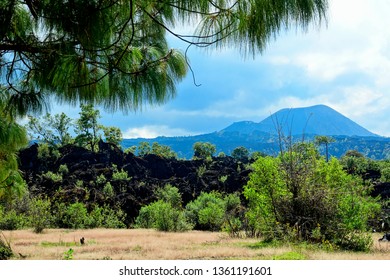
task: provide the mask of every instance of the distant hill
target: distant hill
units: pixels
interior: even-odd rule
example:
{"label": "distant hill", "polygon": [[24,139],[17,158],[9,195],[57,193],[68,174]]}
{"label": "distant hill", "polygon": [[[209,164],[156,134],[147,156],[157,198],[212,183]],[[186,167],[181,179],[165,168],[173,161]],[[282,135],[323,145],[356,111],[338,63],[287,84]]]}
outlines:
{"label": "distant hill", "polygon": [[193,155],[192,145],[197,142],[210,142],[216,145],[217,149],[217,153],[222,152],[228,155],[238,146],[243,146],[252,151],[259,151],[271,155],[277,155],[279,151],[278,134],[278,128],[284,136],[291,136],[298,141],[302,140],[303,136],[306,141],[310,141],[317,135],[321,135],[332,136],[337,141],[329,146],[329,154],[340,158],[347,150],[356,150],[368,157],[378,159],[390,158],[390,138],[381,137],[371,132],[329,107],[322,105],[312,106],[312,107],[288,109],[283,109],[273,114],[259,123],[248,121],[237,122],[219,131],[211,133],[193,136],[179,137],[159,137],[152,139],[146,139],[142,138],[134,139],[124,139],[121,146],[125,148],[136,145],[143,141],[151,143],[157,142],[163,145],[167,145],[177,152],[178,156],[182,158],[191,158]]}
{"label": "distant hill", "polygon": [[250,134],[256,131],[266,132],[272,134],[278,134],[278,129],[285,135],[321,135],[334,136],[338,135],[349,136],[379,136],[364,128],[328,106],[322,105],[317,105],[309,107],[299,108],[283,109],[273,114],[259,123],[249,122],[247,121],[235,123],[221,131],[223,132],[228,132],[237,131],[244,134]]}

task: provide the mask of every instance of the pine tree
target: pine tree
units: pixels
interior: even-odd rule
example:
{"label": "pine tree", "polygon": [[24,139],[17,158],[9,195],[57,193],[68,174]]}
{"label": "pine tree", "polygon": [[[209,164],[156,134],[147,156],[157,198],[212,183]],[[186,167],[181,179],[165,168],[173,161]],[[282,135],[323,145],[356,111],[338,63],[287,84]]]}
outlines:
{"label": "pine tree", "polygon": [[[255,54],[264,50],[269,42],[282,30],[297,26],[306,29],[311,22],[320,23],[326,18],[327,0],[257,0],[219,1],[201,0],[192,1],[182,0],[170,1],[162,0],[72,0],[68,1],[48,0],[0,0],[0,61],[1,75],[0,86],[1,94],[8,97],[13,113],[23,115],[32,111],[43,111],[51,95],[61,102],[99,104],[110,110],[137,110],[146,103],[159,104],[174,96],[176,91],[176,84],[186,75],[188,68],[186,54],[168,46],[167,34],[173,35],[191,46],[222,48],[226,46],[238,48],[245,54]],[[181,34],[174,28],[196,24],[196,31],[192,34]]]}

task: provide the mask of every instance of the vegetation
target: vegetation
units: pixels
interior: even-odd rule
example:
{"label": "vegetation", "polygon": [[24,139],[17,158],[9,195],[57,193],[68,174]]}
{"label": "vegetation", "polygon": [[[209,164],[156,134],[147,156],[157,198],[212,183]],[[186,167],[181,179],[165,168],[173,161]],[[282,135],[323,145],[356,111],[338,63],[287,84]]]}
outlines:
{"label": "vegetation", "polygon": [[[150,194],[145,182],[138,182],[137,187],[129,188],[130,177],[126,167],[104,166],[97,172],[92,172],[73,179],[72,188],[62,189],[62,185],[69,176],[70,171],[67,165],[56,165],[54,171],[49,164],[61,158],[60,149],[69,144],[75,144],[90,150],[89,156],[99,151],[100,141],[103,137],[112,149],[120,144],[123,136],[117,127],[104,127],[98,123],[100,112],[94,106],[99,105],[109,110],[138,110],[146,104],[161,104],[175,95],[177,83],[184,78],[190,68],[186,54],[168,47],[167,32],[191,46],[208,47],[237,47],[245,54],[253,55],[264,50],[270,40],[282,30],[297,26],[306,29],[311,22],[320,23],[326,18],[327,0],[283,1],[218,1],[218,5],[208,0],[166,2],[150,0],[120,1],[7,1],[0,3],[0,13],[5,16],[0,19],[0,66],[2,70],[0,82],[0,228],[5,231],[31,227],[36,234],[51,228],[68,228],[73,229],[142,227],[174,232],[195,229],[227,232],[233,237],[245,232],[247,237],[263,238],[261,242],[277,243],[284,240],[292,244],[313,244],[325,248],[367,251],[373,246],[369,226],[371,221],[380,218],[380,209],[389,207],[389,201],[383,198],[380,205],[377,199],[369,196],[373,184],[390,181],[390,162],[368,159],[355,151],[350,151],[339,160],[329,157],[329,145],[334,139],[325,136],[317,137],[313,143],[280,143],[280,154],[272,157],[254,153],[250,156],[246,147],[238,147],[232,151],[233,160],[253,163],[249,165],[237,164],[234,169],[250,173],[248,182],[239,193],[211,191],[193,190],[192,199],[185,206],[179,189],[169,184],[161,187],[153,183],[155,202],[135,201],[134,189],[142,190],[147,198]],[[17,118],[32,114],[41,114],[52,100],[81,105],[80,117],[74,122],[63,113],[52,116],[48,113],[41,119],[30,116],[27,128],[40,142],[37,153],[41,182],[50,181],[50,189],[37,186],[28,190],[17,165],[17,152],[27,144],[26,129],[16,123]],[[217,147],[211,143],[196,142],[193,147],[197,170],[195,181],[203,188],[228,182],[227,174],[218,174],[216,182],[204,182],[208,173],[218,173],[213,157]],[[153,154],[166,159],[176,159],[178,155],[168,146],[144,142],[137,147],[139,157]],[[116,198],[125,196],[135,203],[137,210],[125,208],[139,214],[135,220],[127,220],[123,205],[116,205]],[[0,239],[0,259],[8,259],[13,255],[9,241],[2,235]],[[174,26],[196,22],[197,27],[194,34],[178,34],[173,31]],[[289,250],[271,258],[277,259],[305,259],[304,255]],[[326,157],[321,157],[314,144],[325,145]],[[66,249],[63,259],[74,259],[75,250]],[[81,194],[70,202],[62,201],[63,196],[76,194]],[[39,196],[39,192],[51,191],[55,188],[53,196]],[[220,160],[232,160],[221,153]],[[75,130],[75,138],[69,131],[72,126]]]}
{"label": "vegetation", "polygon": [[138,155],[140,156],[144,156],[149,154],[153,154],[159,156],[163,158],[177,158],[177,156],[176,152],[172,150],[169,146],[165,145],[162,145],[156,142],[153,142],[151,146],[148,142],[142,142],[140,143],[139,143],[138,147],[133,147],[130,151],[130,152],[135,153],[136,149],[138,151]]}
{"label": "vegetation", "polygon": [[194,154],[194,158],[197,159],[206,159],[210,160],[213,155],[216,151],[216,147],[214,144],[207,142],[196,142],[193,146]]}
{"label": "vegetation", "polygon": [[[144,103],[160,104],[175,95],[176,83],[186,75],[188,67],[185,55],[178,50],[169,48],[167,38],[167,32],[190,46],[210,47],[220,48],[226,46],[234,47],[253,55],[264,50],[268,42],[285,29],[298,26],[305,30],[311,22],[319,24],[326,18],[327,0],[299,1],[293,4],[288,1],[269,3],[265,5],[263,1],[238,1],[234,3],[219,0],[218,5],[207,0],[187,1],[180,0],[173,5],[169,2],[136,0],[131,2],[108,0],[103,2],[90,0],[78,2],[44,1],[34,1],[18,2],[5,0],[0,7],[2,13],[0,36],[0,66],[4,71],[0,85],[1,95],[7,96],[7,103],[12,114],[24,115],[29,111],[41,112],[45,107],[45,102],[51,95],[61,102],[98,104],[112,110],[121,109],[125,111],[141,108]],[[183,25],[196,23],[196,32],[192,34],[179,34],[173,31],[173,26]]]}
{"label": "vegetation", "polygon": [[252,233],[270,240],[287,238],[293,240],[317,242],[331,242],[338,246],[354,250],[368,250],[371,245],[371,239],[367,237],[368,229],[368,220],[378,214],[380,210],[380,204],[374,199],[368,196],[368,188],[362,184],[362,180],[346,173],[337,159],[332,158],[329,163],[318,156],[317,152],[312,145],[300,144],[293,147],[288,151],[275,158],[267,157],[258,159],[253,165],[254,172],[250,175],[250,179],[244,190],[244,195],[249,201],[249,208],[247,216]]}
{"label": "vegetation", "polygon": [[326,161],[329,161],[329,152],[328,145],[333,142],[335,142],[335,139],[331,137],[327,136],[316,136],[314,140],[314,142],[318,145],[323,145],[324,143],[325,147]]}
{"label": "vegetation", "polygon": [[88,148],[93,151],[97,151],[98,149],[97,145],[99,140],[102,136],[98,134],[102,127],[98,123],[98,119],[100,118],[100,114],[99,110],[95,109],[92,104],[84,105],[82,103],[81,107],[80,118],[76,120],[75,126],[75,130],[77,134],[75,141],[78,145]]}
{"label": "vegetation", "polygon": [[[347,251],[326,247],[321,244],[309,244],[305,243],[295,244],[284,242],[267,242],[254,238],[231,238],[226,233],[203,231],[171,232],[163,234],[159,231],[147,229],[81,229],[76,231],[64,229],[49,229],[43,234],[36,234],[29,230],[22,230],[10,232],[4,232],[4,236],[11,240],[11,244],[14,254],[10,259],[20,259],[24,257],[28,260],[32,259],[39,260],[60,260],[64,258],[64,253],[73,248],[73,260],[100,260],[104,259],[123,260],[186,260],[191,259],[208,260],[212,259],[227,260],[262,260],[285,259],[328,260],[388,260],[390,251],[388,244],[377,242],[379,234],[373,234],[373,238],[376,242],[370,252],[359,252]],[[80,236],[85,236],[85,247],[78,242]]]}
{"label": "vegetation", "polygon": [[0,260],[5,260],[9,259],[13,256],[13,252],[11,246],[9,242],[4,236],[2,232],[0,230]]}
{"label": "vegetation", "polygon": [[156,195],[158,199],[157,201],[150,204],[141,208],[139,215],[136,220],[137,227],[146,228],[155,228],[161,231],[184,231],[189,230],[193,227],[187,220],[182,210],[181,199],[178,189],[170,185],[166,185],[163,189],[157,191]]}
{"label": "vegetation", "polygon": [[47,113],[41,120],[35,117],[31,116],[28,117],[29,121],[27,125],[31,139],[35,139],[51,145],[52,146],[63,146],[67,144],[72,144],[73,140],[69,132],[70,126],[71,128],[72,121],[65,113],[57,114],[53,116],[51,114]]}
{"label": "vegetation", "polygon": [[185,213],[189,220],[195,227],[197,229],[215,231],[220,231],[223,227],[232,234],[236,234],[241,228],[241,224],[238,216],[241,203],[238,195],[232,194],[224,196],[219,193],[215,192],[208,193],[202,192],[195,200],[187,204]]}
{"label": "vegetation", "polygon": [[5,199],[10,200],[17,196],[21,196],[25,189],[25,183],[18,169],[17,154],[18,150],[26,146],[27,142],[26,132],[24,128],[14,122],[14,120],[5,114],[5,107],[0,94],[0,199]]}
{"label": "vegetation", "polygon": [[232,151],[231,156],[236,159],[242,161],[247,161],[249,157],[249,152],[247,148],[242,146],[236,148]]}

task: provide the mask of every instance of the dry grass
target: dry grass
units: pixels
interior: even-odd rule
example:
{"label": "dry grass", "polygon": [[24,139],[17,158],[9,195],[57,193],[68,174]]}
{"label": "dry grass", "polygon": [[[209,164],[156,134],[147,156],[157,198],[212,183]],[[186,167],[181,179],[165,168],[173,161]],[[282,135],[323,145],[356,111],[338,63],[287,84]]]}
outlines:
{"label": "dry grass", "polygon": [[[108,229],[74,230],[50,229],[41,234],[35,234],[30,230],[4,231],[5,236],[10,242],[15,255],[14,259],[34,259],[41,260],[64,259],[64,253],[73,248],[73,258],[86,260],[101,259],[132,260],[155,260],[159,259],[168,260],[177,259],[181,260],[196,259],[270,259],[286,256],[298,256],[299,258],[319,260],[323,259],[340,260],[370,260],[375,259],[390,260],[390,242],[382,243],[378,242],[379,235],[373,235],[374,240],[374,249],[369,253],[337,252],[327,252],[322,250],[289,245],[276,247],[268,246],[258,246],[260,240],[254,239],[239,239],[229,238],[226,234],[222,233],[194,231],[182,233],[166,233],[153,230],[137,229]],[[85,245],[81,246],[79,240],[82,236],[86,239]]]}

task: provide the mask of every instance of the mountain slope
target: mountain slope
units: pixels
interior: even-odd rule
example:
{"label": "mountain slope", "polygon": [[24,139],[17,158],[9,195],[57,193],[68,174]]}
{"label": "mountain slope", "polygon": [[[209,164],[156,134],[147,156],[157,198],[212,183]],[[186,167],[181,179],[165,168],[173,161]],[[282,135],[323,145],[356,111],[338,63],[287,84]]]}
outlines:
{"label": "mountain slope", "polygon": [[236,131],[242,134],[249,134],[260,131],[272,134],[277,134],[279,129],[284,135],[325,135],[334,136],[338,135],[349,136],[377,136],[377,135],[369,131],[348,118],[329,107],[324,105],[318,105],[314,106],[301,108],[283,109],[273,114],[259,123],[249,122],[243,122],[235,123],[221,131],[223,133]]}
{"label": "mountain slope", "polygon": [[302,135],[308,141],[313,140],[315,135],[323,135],[332,136],[337,141],[329,145],[329,154],[333,156],[339,157],[349,150],[356,150],[368,157],[379,159],[390,158],[390,138],[381,137],[367,130],[336,111],[324,105],[320,105],[305,108],[289,109],[284,109],[277,112],[269,117],[258,123],[250,121],[236,122],[220,131],[207,134],[183,137],[159,137],[152,139],[125,139],[122,143],[122,147],[126,148],[134,145],[138,146],[140,142],[147,142],[151,143],[156,142],[160,144],[169,146],[177,153],[180,158],[191,158],[193,155],[193,144],[197,142],[210,142],[216,145],[217,153],[222,152],[229,156],[236,147],[243,146],[251,151],[259,151],[271,155],[276,155],[280,152],[277,131],[275,127],[281,127],[284,136],[292,135],[295,140],[302,140]]}

